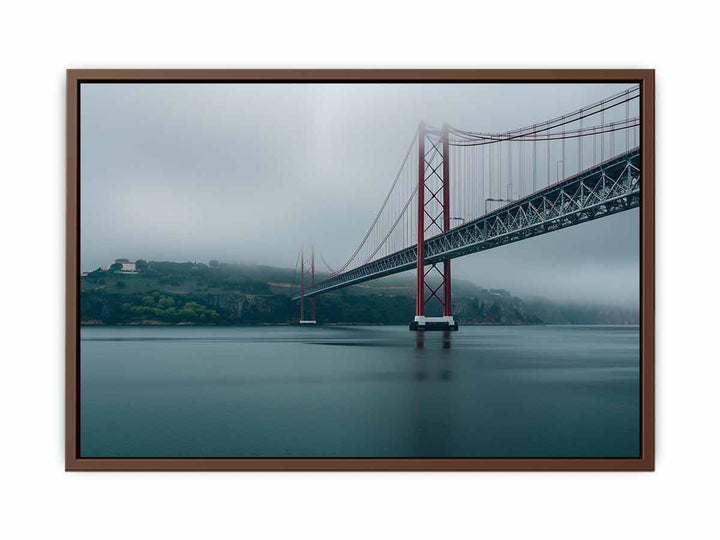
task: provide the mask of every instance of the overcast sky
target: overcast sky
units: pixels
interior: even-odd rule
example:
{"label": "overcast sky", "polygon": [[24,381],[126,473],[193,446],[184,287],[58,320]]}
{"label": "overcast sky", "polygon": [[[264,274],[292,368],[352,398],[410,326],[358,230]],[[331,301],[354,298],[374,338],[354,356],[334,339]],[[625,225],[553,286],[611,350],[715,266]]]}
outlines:
{"label": "overcast sky", "polygon": [[[340,265],[350,255],[369,225],[397,171],[420,120],[439,126],[446,122],[458,128],[486,132],[502,131],[546,120],[621,91],[630,85],[599,84],[565,85],[426,84],[83,84],[81,90],[81,268],[88,271],[120,257],[150,260],[252,262],[294,268],[299,245],[313,243],[331,265]],[[540,295],[557,300],[584,300],[635,305],[638,297],[639,212],[635,210],[452,261],[454,275],[486,287],[503,287],[518,295]]]}

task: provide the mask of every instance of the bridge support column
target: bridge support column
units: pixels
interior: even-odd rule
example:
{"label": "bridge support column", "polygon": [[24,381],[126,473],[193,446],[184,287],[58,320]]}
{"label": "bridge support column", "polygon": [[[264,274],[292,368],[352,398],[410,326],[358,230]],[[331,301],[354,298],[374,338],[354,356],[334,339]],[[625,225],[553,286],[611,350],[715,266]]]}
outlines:
{"label": "bridge support column", "polygon": [[[450,191],[449,142],[448,127],[444,126],[439,138],[437,131],[428,130],[422,122],[418,130],[417,251],[416,282],[416,311],[415,318],[408,327],[413,331],[440,330],[457,330],[458,326],[452,315],[450,260],[443,261],[440,271],[440,262],[432,263],[426,271],[425,266],[425,236],[433,236],[450,230]],[[442,305],[442,316],[425,316],[425,305],[434,298]],[[441,281],[439,285],[427,278],[436,278],[439,274]],[[442,297],[437,294],[442,289]],[[437,171],[442,171],[442,177]],[[442,198],[437,196],[442,192]],[[429,294],[426,298],[426,290]],[[426,216],[428,220],[426,227]]]}
{"label": "bridge support column", "polygon": [[[311,251],[311,288],[314,288],[315,284],[315,277],[314,254],[314,245]],[[314,296],[311,299],[311,321],[314,323],[316,320],[316,300]]]}
{"label": "bridge support column", "polygon": [[[450,190],[449,145],[449,139],[448,126],[444,125],[442,133],[443,171],[443,232],[448,232],[450,229]],[[448,259],[443,262],[444,269],[443,274],[443,316],[452,318],[451,277],[451,260]],[[457,329],[456,323],[454,328]]]}
{"label": "bridge support column", "polygon": [[302,322],[304,318],[304,249],[302,249],[300,256],[300,315],[299,321]]}
{"label": "bridge support column", "polygon": [[416,248],[417,252],[416,271],[416,318],[424,316],[424,235],[425,227],[424,223],[425,211],[425,145],[426,133],[424,123],[421,122],[418,131],[418,179],[417,200],[418,204],[417,211],[417,239]]}

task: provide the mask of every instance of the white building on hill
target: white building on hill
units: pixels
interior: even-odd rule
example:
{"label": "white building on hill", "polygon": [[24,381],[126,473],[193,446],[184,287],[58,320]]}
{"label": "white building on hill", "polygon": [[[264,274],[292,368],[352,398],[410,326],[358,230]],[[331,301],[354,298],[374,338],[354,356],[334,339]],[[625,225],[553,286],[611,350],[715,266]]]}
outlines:
{"label": "white building on hill", "polygon": [[120,273],[138,273],[136,266],[136,261],[131,261],[127,259],[116,259],[115,263],[123,265],[119,270]]}

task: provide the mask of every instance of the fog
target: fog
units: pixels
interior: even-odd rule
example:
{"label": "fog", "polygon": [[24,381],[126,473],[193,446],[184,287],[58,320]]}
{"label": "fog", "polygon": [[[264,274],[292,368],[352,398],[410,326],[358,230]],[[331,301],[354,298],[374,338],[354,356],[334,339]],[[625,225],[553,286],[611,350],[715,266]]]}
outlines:
{"label": "fog", "polygon": [[[478,131],[502,131],[546,120],[623,90],[630,85],[602,84],[503,85],[487,84],[104,84],[83,84],[81,90],[81,269],[90,270],[121,257],[150,260],[247,262],[294,268],[299,246],[313,244],[331,265],[341,265],[352,252],[369,225],[399,167],[419,121]],[[576,300],[629,305],[637,305],[639,278],[639,212],[635,210],[453,261],[454,275],[485,287],[505,288],[517,295],[542,295],[555,300]]]}

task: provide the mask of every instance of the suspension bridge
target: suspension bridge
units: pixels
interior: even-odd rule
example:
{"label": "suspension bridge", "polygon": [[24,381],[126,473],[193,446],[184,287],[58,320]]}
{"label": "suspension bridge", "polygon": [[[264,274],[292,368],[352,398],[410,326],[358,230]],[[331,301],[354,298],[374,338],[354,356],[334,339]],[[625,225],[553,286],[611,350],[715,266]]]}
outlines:
{"label": "suspension bridge", "polygon": [[[328,272],[316,282],[314,249],[307,257],[303,249],[299,256],[300,290],[293,299],[300,302],[300,323],[313,323],[315,319],[315,297],[331,291],[415,268],[416,307],[410,330],[458,329],[452,314],[451,260],[460,257],[583,223],[640,206],[639,87],[635,86],[566,114],[521,128],[499,133],[464,131],[448,125],[438,128],[421,122],[389,190],[371,224],[355,250],[341,266],[333,268],[319,255]],[[442,316],[427,316],[431,303],[433,312],[441,310]],[[310,301],[310,313],[306,309],[306,298]]]}

